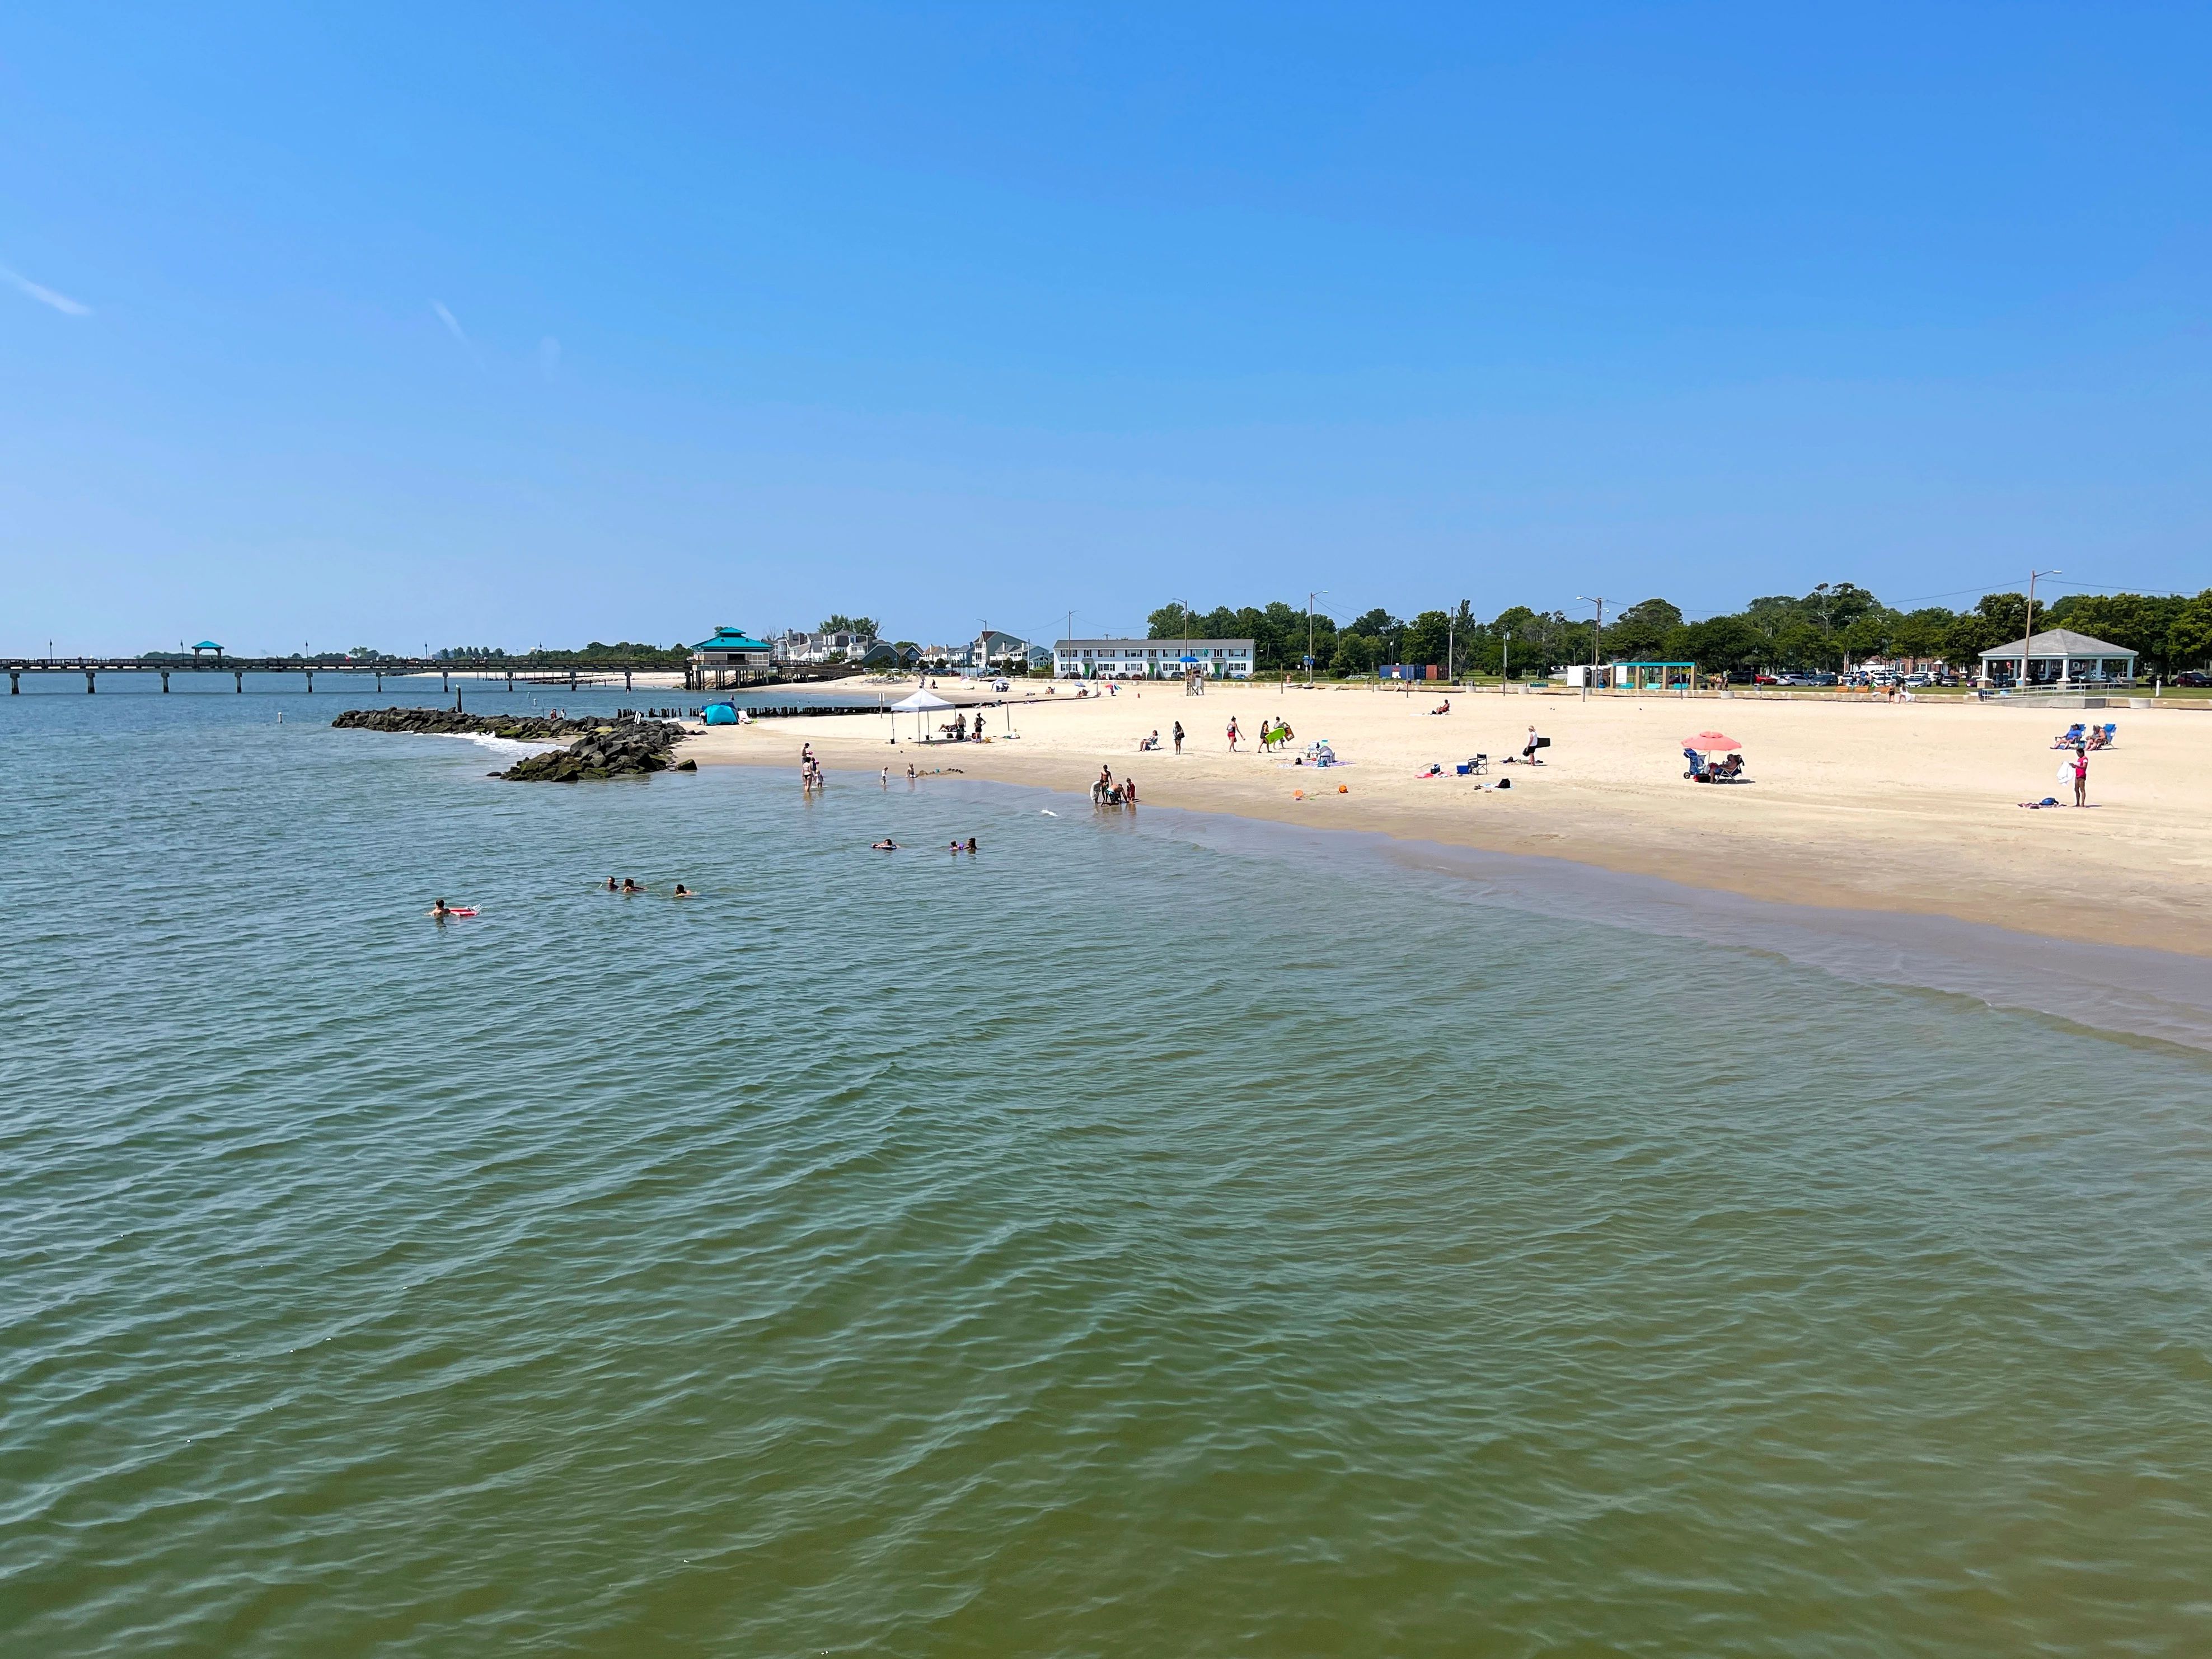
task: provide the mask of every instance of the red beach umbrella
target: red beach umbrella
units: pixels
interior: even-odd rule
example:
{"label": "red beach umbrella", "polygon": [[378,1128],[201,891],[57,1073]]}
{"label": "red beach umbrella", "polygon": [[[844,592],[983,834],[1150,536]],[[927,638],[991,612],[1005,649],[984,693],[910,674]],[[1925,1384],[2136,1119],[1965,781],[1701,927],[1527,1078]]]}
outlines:
{"label": "red beach umbrella", "polygon": [[1682,747],[1702,753],[1740,750],[1744,746],[1740,742],[1723,733],[1709,731],[1682,739]]}

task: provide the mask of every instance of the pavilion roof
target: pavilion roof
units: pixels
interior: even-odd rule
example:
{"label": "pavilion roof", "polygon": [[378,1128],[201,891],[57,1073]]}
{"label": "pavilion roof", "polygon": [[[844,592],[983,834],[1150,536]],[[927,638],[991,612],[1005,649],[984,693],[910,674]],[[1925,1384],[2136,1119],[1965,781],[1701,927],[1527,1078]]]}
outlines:
{"label": "pavilion roof", "polygon": [[2031,638],[1985,650],[1979,653],[1982,659],[2012,659],[2026,655],[2030,658],[2136,658],[2138,652],[2069,629],[2057,629],[2036,634]]}

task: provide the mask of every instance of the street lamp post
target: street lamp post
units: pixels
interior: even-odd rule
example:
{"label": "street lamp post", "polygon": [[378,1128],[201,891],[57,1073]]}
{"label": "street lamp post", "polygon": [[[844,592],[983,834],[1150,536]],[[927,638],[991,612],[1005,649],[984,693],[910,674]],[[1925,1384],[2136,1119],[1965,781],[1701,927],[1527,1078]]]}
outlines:
{"label": "street lamp post", "polygon": [[[2039,578],[2063,574],[2063,571],[2056,569],[2037,572],[2032,568],[2027,595],[2027,612],[2018,682],[2019,689],[2025,689],[2028,683],[2035,588],[2036,582]],[[2065,660],[2061,657],[2061,680],[2065,677]]]}
{"label": "street lamp post", "polygon": [[[1583,602],[1591,603],[1596,607],[1589,674],[1594,674],[1598,664],[1602,627],[1602,614],[1606,601],[1602,597],[1577,596]],[[1589,690],[1589,675],[1586,675],[1583,686],[1583,700],[1587,700]]]}

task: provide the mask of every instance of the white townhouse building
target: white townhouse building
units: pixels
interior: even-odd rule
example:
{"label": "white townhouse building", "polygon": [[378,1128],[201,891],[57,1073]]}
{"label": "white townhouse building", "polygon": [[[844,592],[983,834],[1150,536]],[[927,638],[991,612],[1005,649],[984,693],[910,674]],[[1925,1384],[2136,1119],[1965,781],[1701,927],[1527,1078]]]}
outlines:
{"label": "white townhouse building", "polygon": [[1179,679],[1193,670],[1212,678],[1248,678],[1254,673],[1255,639],[1130,639],[1097,638],[1058,640],[1054,648],[1054,672],[1057,678],[1129,679]]}

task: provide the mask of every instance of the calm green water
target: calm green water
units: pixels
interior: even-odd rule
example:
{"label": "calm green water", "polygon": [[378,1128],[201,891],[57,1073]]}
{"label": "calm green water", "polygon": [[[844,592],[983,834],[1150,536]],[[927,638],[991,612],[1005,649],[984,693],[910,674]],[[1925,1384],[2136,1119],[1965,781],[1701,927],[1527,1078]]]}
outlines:
{"label": "calm green water", "polygon": [[[810,806],[783,775],[732,771],[567,790],[492,783],[478,746],[326,730],[337,697],[108,696],[0,701],[9,933],[0,1098],[0,1634],[21,1655],[2190,1654],[2212,1647],[2212,1062],[1917,990],[1863,986],[1774,957],[1501,906],[1478,884],[1367,856],[979,787],[841,781]],[[591,890],[609,872],[702,889],[690,904]],[[441,892],[484,914],[441,930],[420,913]],[[868,854],[885,830],[925,851]]]}

